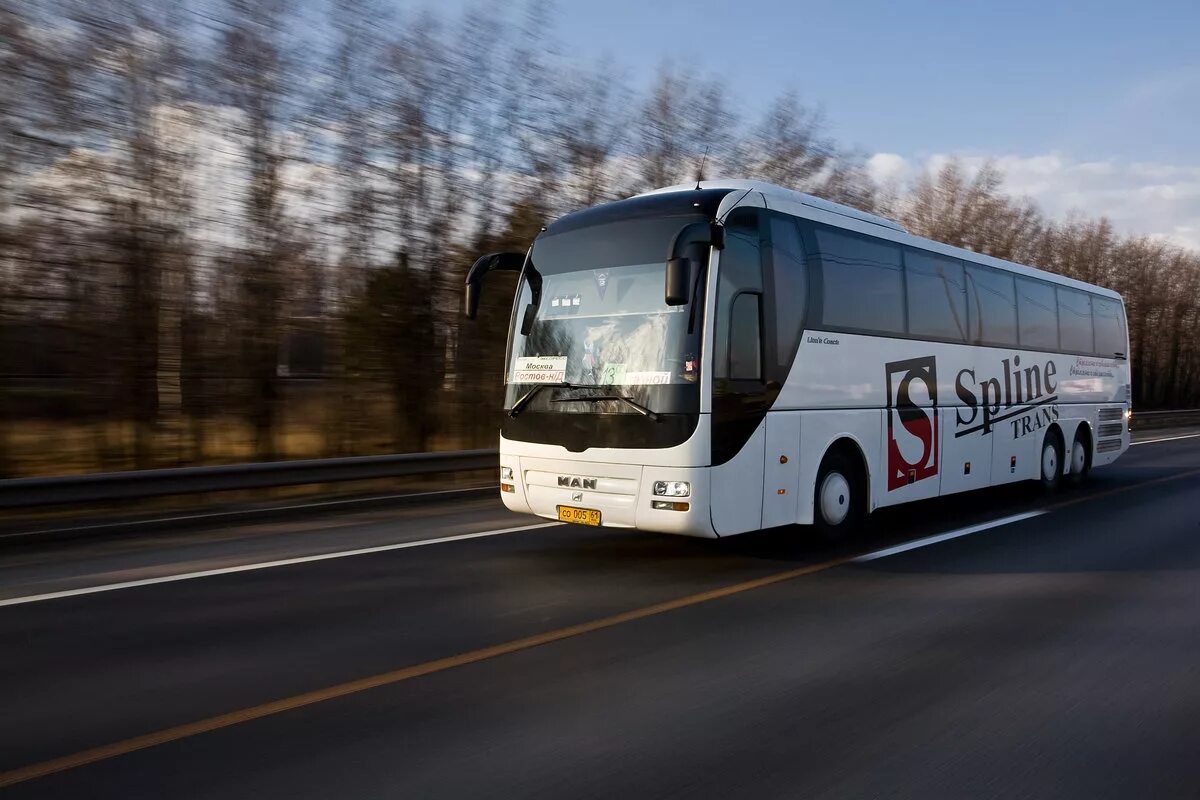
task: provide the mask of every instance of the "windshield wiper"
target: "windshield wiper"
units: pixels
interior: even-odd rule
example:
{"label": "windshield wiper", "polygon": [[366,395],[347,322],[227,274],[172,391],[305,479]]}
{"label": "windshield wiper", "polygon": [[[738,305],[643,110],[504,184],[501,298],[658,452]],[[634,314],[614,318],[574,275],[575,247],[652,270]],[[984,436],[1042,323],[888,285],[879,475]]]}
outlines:
{"label": "windshield wiper", "polygon": [[[551,403],[580,402],[623,401],[641,414],[656,422],[660,421],[660,415],[629,397],[619,394],[605,394],[553,399]],[[577,386],[572,388],[605,388],[596,386],[587,387]]]}
{"label": "windshield wiper", "polygon": [[573,385],[567,382],[555,382],[553,383],[542,383],[535,386],[515,401],[512,406],[508,411],[510,417],[515,418],[543,388],[574,388]]}

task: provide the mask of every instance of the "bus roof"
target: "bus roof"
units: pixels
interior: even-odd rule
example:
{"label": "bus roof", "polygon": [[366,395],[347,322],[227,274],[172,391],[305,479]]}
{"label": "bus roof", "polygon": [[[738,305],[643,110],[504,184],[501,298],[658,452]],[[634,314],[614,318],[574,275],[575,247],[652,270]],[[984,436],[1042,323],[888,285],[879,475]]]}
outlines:
{"label": "bus roof", "polygon": [[[635,197],[682,192],[694,192],[698,187],[703,190],[725,190],[737,205],[753,192],[759,194],[765,207],[792,215],[817,221],[974,263],[992,267],[1113,298],[1120,299],[1120,294],[1112,290],[1039,269],[997,258],[911,234],[900,224],[887,218],[786,188],[760,181],[720,179],[665,187],[641,194]],[[722,213],[728,212],[723,203]]]}

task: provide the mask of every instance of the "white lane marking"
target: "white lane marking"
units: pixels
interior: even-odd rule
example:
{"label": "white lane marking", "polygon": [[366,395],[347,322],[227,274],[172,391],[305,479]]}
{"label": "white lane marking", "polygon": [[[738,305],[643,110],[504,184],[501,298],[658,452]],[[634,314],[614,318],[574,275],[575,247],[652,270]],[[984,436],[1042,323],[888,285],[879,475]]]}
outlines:
{"label": "white lane marking", "polygon": [[853,563],[867,562],[961,537],[1043,515],[1047,510],[1033,510],[954,530],[944,533],[916,540],[862,555],[852,559]]}
{"label": "white lane marking", "polygon": [[492,490],[499,491],[498,485],[383,495],[339,499],[281,506],[268,506],[264,507],[180,515],[168,517],[158,517],[139,520],[116,520],[72,527],[23,531],[7,534],[0,534],[0,540],[12,537],[76,532],[114,528],[121,528],[226,517],[251,517],[256,514],[261,514],[327,507],[347,506],[361,503],[380,502],[401,499],[415,499],[467,492]]}
{"label": "white lane marking", "polygon": [[1200,433],[1195,434],[1190,434],[1152,439],[1131,442],[1131,446],[1179,440],[1186,439],[1190,439],[1200,437]]}
{"label": "white lane marking", "polygon": [[412,541],[256,563],[94,586],[49,593],[4,599],[0,600],[0,607],[17,605],[56,599],[187,580],[293,565],[424,546],[489,537],[562,525],[559,521],[536,524]]}

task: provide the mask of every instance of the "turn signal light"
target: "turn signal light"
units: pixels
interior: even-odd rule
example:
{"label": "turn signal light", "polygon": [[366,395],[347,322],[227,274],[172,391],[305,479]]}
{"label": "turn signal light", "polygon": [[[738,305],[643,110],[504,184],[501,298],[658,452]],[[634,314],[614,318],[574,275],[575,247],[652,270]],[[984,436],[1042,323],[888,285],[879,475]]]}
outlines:
{"label": "turn signal light", "polygon": [[511,493],[515,493],[515,486],[511,484],[501,483],[501,488],[502,492]]}
{"label": "turn signal light", "polygon": [[656,500],[652,502],[652,507],[657,510],[687,511],[689,508],[689,504],[685,502],[660,501]]}

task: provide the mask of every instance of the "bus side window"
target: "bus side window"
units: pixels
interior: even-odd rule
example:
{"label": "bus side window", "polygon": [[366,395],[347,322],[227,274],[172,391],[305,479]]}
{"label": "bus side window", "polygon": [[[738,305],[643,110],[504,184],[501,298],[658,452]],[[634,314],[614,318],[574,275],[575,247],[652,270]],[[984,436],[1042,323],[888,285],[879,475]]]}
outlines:
{"label": "bus side window", "polygon": [[1091,303],[1090,297],[1086,292],[1057,286],[1059,334],[1061,349],[1068,352],[1092,354],[1095,350]]}
{"label": "bus side window", "polygon": [[740,292],[734,300],[730,312],[729,362],[728,374],[731,380],[762,380],[761,295],[750,292]]}
{"label": "bus side window", "polygon": [[1019,340],[1020,346],[1025,349],[1052,351],[1057,350],[1059,345],[1059,328],[1054,286],[1045,282],[1018,276],[1016,280],[1018,300]]}
{"label": "bus side window", "polygon": [[[788,370],[799,343],[804,324],[807,305],[808,287],[805,254],[796,222],[793,218],[773,213],[770,218],[771,254],[771,306],[774,316],[775,359],[779,374],[777,379],[781,382],[786,379]],[[769,324],[767,334],[771,333]]]}
{"label": "bus side window", "polygon": [[1009,272],[967,263],[969,313],[972,332],[971,341],[976,344],[1006,347],[1018,347],[1017,313],[1014,276]]}
{"label": "bus side window", "polygon": [[[759,298],[763,290],[758,212],[753,209],[736,209],[726,224],[726,246],[720,257],[715,323],[713,370],[714,378],[734,380],[761,380],[761,302]],[[759,367],[748,371],[744,359],[752,346],[746,340],[752,333],[755,338],[753,349],[758,355]],[[749,323],[751,306],[755,312],[753,328]],[[736,358],[738,366],[736,374],[731,368]],[[747,377],[747,371],[752,372],[754,377]],[[734,354],[735,346],[740,352]]]}
{"label": "bus side window", "polygon": [[820,265],[820,324],[823,329],[891,336],[906,334],[902,257],[900,247],[892,242],[818,224],[814,230],[818,251],[815,255]]}
{"label": "bus side window", "polygon": [[964,267],[960,261],[924,251],[908,248],[904,255],[905,268],[908,332],[910,336],[942,339],[954,342],[967,342],[968,320]]}

